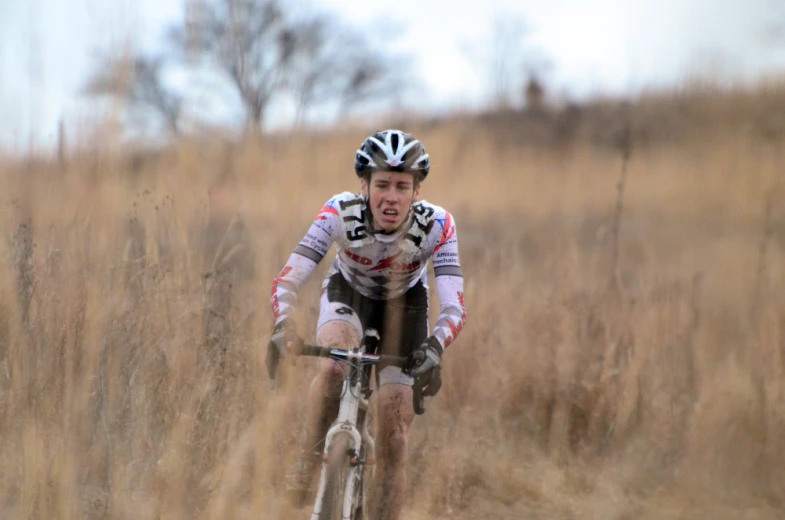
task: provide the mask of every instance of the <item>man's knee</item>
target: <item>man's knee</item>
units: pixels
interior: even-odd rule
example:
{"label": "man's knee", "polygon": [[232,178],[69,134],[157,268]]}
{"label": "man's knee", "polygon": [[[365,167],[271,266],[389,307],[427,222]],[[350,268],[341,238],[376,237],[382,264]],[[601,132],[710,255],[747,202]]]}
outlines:
{"label": "man's knee", "polygon": [[355,326],[346,321],[338,320],[333,320],[322,324],[317,331],[316,336],[317,343],[321,346],[343,349],[348,349],[358,346],[360,342],[360,333]]}
{"label": "man's knee", "polygon": [[412,403],[412,399],[413,391],[411,386],[404,384],[396,384],[392,383],[382,385],[378,391],[378,404],[381,423],[396,427],[407,433],[414,419],[414,413]]}
{"label": "man's knee", "polygon": [[[316,338],[317,344],[321,346],[346,350],[358,346],[360,341],[359,334],[354,326],[347,322],[335,320],[324,323],[317,331]],[[332,397],[340,393],[346,369],[338,362],[328,359],[322,359],[317,380],[323,386],[323,390]]]}

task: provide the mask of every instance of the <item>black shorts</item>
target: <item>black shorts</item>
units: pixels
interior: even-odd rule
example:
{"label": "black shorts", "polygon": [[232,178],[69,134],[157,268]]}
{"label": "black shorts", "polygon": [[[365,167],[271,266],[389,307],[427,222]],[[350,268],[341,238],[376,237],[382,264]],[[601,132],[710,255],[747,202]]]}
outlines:
{"label": "black shorts", "polygon": [[357,326],[356,321],[346,307],[350,308],[359,320],[362,329],[375,328],[381,336],[381,345],[378,353],[390,355],[407,356],[426,340],[429,332],[428,313],[428,290],[421,279],[404,294],[394,299],[386,300],[375,300],[365,297],[350,286],[341,273],[337,272],[330,277],[323,295],[319,321],[320,325],[325,322],[336,319],[352,322]]}

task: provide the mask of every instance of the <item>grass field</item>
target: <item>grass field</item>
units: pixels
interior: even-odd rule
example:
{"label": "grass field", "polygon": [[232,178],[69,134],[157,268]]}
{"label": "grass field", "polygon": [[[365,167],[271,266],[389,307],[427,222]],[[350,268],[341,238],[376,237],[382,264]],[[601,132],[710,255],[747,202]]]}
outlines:
{"label": "grass field", "polygon": [[[743,95],[708,95],[688,102],[654,97],[632,110],[632,147],[621,191],[623,159],[601,105],[570,136],[544,140],[535,123],[520,123],[515,115],[414,124],[411,128],[426,144],[434,165],[422,197],[450,209],[457,222],[468,315],[465,331],[445,355],[443,389],[417,421],[410,445],[408,519],[773,519],[785,516],[785,212],[783,136],[771,116],[783,108],[782,91],[761,90]],[[65,164],[5,159],[0,165],[0,274],[0,518],[298,519],[276,499],[282,470],[293,458],[313,363],[302,361],[287,370],[284,390],[270,391],[263,362],[270,327],[269,284],[324,202],[335,192],[356,189],[351,157],[368,129],[244,143],[186,142],[148,160],[105,151],[70,156]],[[301,333],[312,340],[323,265],[300,294]]]}

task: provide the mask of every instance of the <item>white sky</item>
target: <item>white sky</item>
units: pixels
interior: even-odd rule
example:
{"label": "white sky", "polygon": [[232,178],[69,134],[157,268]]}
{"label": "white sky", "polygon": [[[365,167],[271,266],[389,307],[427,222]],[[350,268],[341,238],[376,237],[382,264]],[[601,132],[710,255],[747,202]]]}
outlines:
{"label": "white sky", "polygon": [[[773,44],[764,37],[767,26],[779,19],[785,23],[785,0],[549,0],[485,0],[471,4],[446,0],[397,0],[390,2],[351,0],[285,0],[302,8],[318,8],[338,13],[345,22],[354,22],[359,29],[398,34],[396,47],[419,57],[419,69],[401,74],[417,78],[425,87],[410,104],[439,111],[458,106],[477,106],[487,91],[487,74],[470,55],[480,53],[487,44],[495,12],[517,13],[529,28],[527,44],[550,60],[549,84],[559,92],[581,97],[604,91],[625,92],[656,84],[673,84],[690,72],[716,71],[728,78],[750,78],[757,74],[785,68],[785,39]],[[90,68],[93,50],[122,43],[130,36],[145,48],[154,49],[166,24],[182,15],[182,0],[0,0],[0,146],[25,148],[32,138],[42,145],[52,144],[60,116],[73,125],[90,114],[90,102],[77,94]]]}

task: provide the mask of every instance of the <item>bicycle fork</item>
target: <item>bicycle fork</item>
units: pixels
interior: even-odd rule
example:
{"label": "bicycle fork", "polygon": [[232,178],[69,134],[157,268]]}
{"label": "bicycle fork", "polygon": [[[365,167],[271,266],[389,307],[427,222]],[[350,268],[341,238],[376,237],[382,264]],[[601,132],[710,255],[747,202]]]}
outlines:
{"label": "bicycle fork", "polygon": [[[313,512],[310,520],[319,520],[325,489],[328,464],[329,457],[350,457],[350,462],[345,491],[343,499],[342,515],[345,520],[350,518],[353,505],[354,489],[358,479],[356,474],[359,465],[364,464],[375,465],[375,442],[368,430],[368,422],[366,418],[369,404],[365,397],[360,397],[361,387],[359,380],[352,385],[350,377],[344,381],[338,416],[333,426],[328,430],[325,440],[322,460],[321,475]],[[351,439],[351,453],[329,453],[335,437],[335,435],[348,435]],[[363,415],[362,428],[361,432],[357,430],[358,416],[362,410]],[[360,460],[363,444],[366,448],[365,460]]]}

